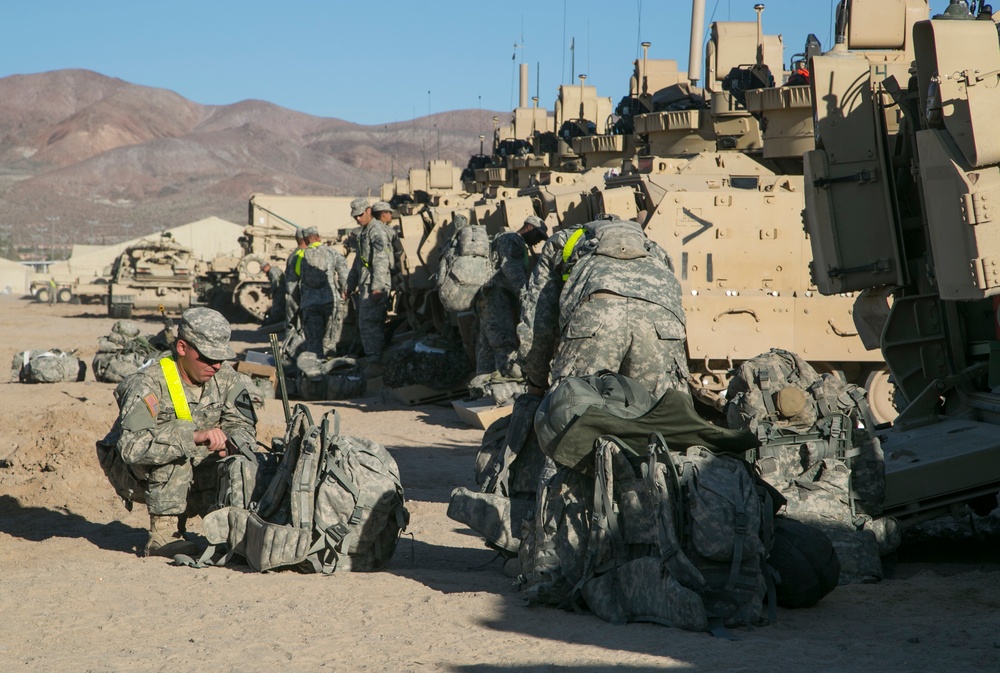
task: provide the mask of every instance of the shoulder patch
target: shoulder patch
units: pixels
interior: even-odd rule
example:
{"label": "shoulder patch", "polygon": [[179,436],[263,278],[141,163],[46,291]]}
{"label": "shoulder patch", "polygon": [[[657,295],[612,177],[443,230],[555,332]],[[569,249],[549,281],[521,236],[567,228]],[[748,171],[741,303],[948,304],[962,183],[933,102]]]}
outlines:
{"label": "shoulder patch", "polygon": [[150,394],[144,397],[143,401],[145,404],[151,415],[154,419],[158,416],[159,406],[157,397],[152,392]]}
{"label": "shoulder patch", "polygon": [[234,402],[236,409],[246,418],[256,425],[257,422],[257,416],[250,396],[247,390],[244,388],[237,396]]}

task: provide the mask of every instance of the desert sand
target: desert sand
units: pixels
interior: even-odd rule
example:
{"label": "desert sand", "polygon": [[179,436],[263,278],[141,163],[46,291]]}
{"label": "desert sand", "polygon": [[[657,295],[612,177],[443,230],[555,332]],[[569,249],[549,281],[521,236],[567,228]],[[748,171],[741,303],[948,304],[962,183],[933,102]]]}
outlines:
{"label": "desert sand", "polygon": [[[525,606],[495,556],[474,534],[444,515],[452,488],[473,483],[473,462],[482,432],[462,425],[448,404],[406,407],[383,393],[348,403],[311,403],[314,417],[336,405],[346,432],[385,443],[399,464],[412,521],[387,572],[324,577],[285,571],[260,575],[243,566],[197,569],[172,566],[167,559],[139,557],[148,520],[143,505],[126,512],[95,461],[94,441],[107,431],[116,414],[111,385],[94,382],[89,366],[99,338],[114,324],[99,306],[45,305],[0,295],[0,361],[9,363],[16,352],[31,348],[77,349],[89,368],[86,382],[43,385],[0,384],[0,671],[481,671],[842,671],[1000,671],[1000,566],[995,536],[905,546],[892,577],[877,584],[841,586],[812,609],[778,611],[778,624],[737,632],[738,642],[717,640],[708,635],[643,624],[613,626],[593,616]],[[284,430],[281,402],[269,399],[261,413],[258,436],[264,443]],[[236,351],[266,349],[266,338],[251,325],[234,326]],[[149,333],[160,327],[156,316],[136,317]]]}

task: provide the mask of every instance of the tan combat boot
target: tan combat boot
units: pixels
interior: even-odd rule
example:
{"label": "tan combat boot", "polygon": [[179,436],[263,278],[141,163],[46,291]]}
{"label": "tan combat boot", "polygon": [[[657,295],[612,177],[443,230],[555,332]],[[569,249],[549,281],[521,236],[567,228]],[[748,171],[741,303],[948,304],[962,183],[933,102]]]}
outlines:
{"label": "tan combat boot", "polygon": [[150,514],[149,538],[145,550],[145,556],[159,556],[172,557],[178,554],[192,555],[198,553],[198,548],[196,544],[183,539],[182,534],[179,530],[179,518],[175,516],[163,516]]}

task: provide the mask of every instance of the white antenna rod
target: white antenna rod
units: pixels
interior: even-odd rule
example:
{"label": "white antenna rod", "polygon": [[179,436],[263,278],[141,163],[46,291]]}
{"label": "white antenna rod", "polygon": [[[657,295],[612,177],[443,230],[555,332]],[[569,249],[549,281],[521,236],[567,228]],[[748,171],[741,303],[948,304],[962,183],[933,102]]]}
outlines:
{"label": "white antenna rod", "polygon": [[692,86],[696,86],[701,77],[701,63],[703,47],[703,40],[705,9],[705,0],[693,0],[689,56],[688,78]]}

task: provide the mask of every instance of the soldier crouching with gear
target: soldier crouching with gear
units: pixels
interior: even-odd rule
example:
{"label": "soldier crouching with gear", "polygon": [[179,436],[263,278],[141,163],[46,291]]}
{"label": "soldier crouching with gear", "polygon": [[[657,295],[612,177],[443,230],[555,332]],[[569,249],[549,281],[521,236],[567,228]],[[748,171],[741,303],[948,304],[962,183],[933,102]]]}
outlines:
{"label": "soldier crouching with gear", "polygon": [[[582,376],[606,369],[636,379],[658,398],[670,388],[689,394],[684,311],[681,305],[681,291],[668,256],[648,239],[638,223],[607,216],[586,225],[587,240],[576,244],[567,263],[573,267],[558,298],[560,337],[551,366],[553,383],[569,376]],[[556,312],[551,297],[547,297],[549,306],[535,306],[535,321]],[[529,365],[529,380],[534,390],[542,383]]]}
{"label": "soldier crouching with gear", "polygon": [[119,384],[114,393],[119,406],[119,416],[109,434],[97,443],[98,458],[113,485],[131,509],[130,493],[135,501],[145,501],[150,517],[149,538],[144,550],[146,555],[169,556],[196,553],[196,546],[184,539],[187,516],[206,514],[216,498],[218,463],[228,449],[252,449],[256,443],[256,415],[242,376],[226,362],[236,356],[229,342],[232,328],[219,312],[206,308],[193,308],[183,312],[172,352],[165,352]]}
{"label": "soldier crouching with gear", "polygon": [[480,333],[477,348],[477,373],[499,372],[503,376],[511,378],[522,378],[522,373],[516,357],[518,345],[516,327],[520,314],[520,296],[528,281],[531,270],[530,251],[534,245],[548,238],[548,229],[542,220],[535,216],[528,216],[518,231],[502,233],[494,239],[491,246],[493,273],[491,277],[483,286],[479,303]]}

